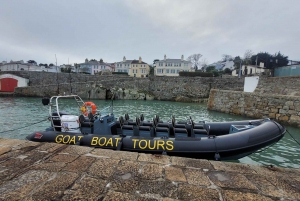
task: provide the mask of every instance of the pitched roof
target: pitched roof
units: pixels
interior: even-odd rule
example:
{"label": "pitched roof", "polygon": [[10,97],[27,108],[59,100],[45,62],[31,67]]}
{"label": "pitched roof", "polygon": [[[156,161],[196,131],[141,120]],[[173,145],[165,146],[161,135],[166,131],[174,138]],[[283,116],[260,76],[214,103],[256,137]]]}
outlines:
{"label": "pitched roof", "polygon": [[148,64],[142,61],[140,62],[142,63],[139,63],[139,60],[132,60],[132,64],[146,64]]}
{"label": "pitched roof", "polygon": [[188,63],[192,63],[189,61],[178,59],[168,59],[164,60],[160,60],[156,62],[173,62],[177,63],[181,62]]}

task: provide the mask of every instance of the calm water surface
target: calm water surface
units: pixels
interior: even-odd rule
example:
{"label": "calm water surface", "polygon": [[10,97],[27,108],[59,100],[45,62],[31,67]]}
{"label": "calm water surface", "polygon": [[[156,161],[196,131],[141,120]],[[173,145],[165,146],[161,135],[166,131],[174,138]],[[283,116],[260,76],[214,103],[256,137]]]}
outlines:
{"label": "calm water surface", "polygon": [[[144,114],[146,120],[151,120],[157,113],[162,121],[168,121],[172,115],[175,115],[176,120],[185,120],[190,116],[196,121],[204,120],[207,121],[228,121],[248,119],[244,117],[216,112],[206,110],[206,104],[192,103],[184,103],[164,101],[122,100],[114,101],[114,113],[116,117],[123,116],[127,112],[132,119],[141,114]],[[41,102],[41,98],[2,97],[0,97],[0,137],[8,138],[23,139],[29,134],[35,131],[43,130],[51,124],[46,120],[48,116],[48,106],[43,106]],[[268,165],[272,164],[278,166],[285,167],[300,168],[300,146],[287,134],[276,144],[264,151],[259,153],[256,153],[238,160],[237,162],[249,164],[259,164]],[[287,129],[299,143],[300,141],[300,128],[287,127]],[[102,100],[91,100],[96,104],[99,109],[109,106],[112,101]],[[64,111],[72,111],[73,108],[67,104],[67,101],[64,106]]]}

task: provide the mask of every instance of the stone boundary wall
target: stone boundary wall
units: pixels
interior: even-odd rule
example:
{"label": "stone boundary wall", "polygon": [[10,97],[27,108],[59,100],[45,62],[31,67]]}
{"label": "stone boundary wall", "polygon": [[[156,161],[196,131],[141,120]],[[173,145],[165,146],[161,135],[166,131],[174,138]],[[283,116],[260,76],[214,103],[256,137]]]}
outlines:
{"label": "stone boundary wall", "polygon": [[300,127],[300,96],[292,96],[278,95],[262,94],[254,93],[223,90],[211,89],[207,107],[211,110],[238,115],[243,115],[248,117],[259,118],[271,118],[279,122],[294,126]]}
{"label": "stone boundary wall", "polygon": [[71,73],[57,73],[21,71],[7,71],[5,72],[0,72],[0,74],[9,73],[17,75],[29,79],[30,83],[30,87],[16,88],[15,91],[15,95],[20,96],[49,96],[66,93],[66,94],[75,93],[79,95],[83,98],[89,98],[106,99],[109,89],[113,89],[116,95],[116,99],[151,99],[175,101],[188,102],[202,102],[208,98],[210,89],[214,88],[218,89],[242,91],[244,84],[244,79],[195,77],[159,77],[139,78],[117,75],[91,75]]}
{"label": "stone boundary wall", "polygon": [[291,76],[287,77],[261,77],[259,78],[259,82],[257,88],[255,89],[255,93],[266,94],[278,94],[283,95],[300,96],[300,76]]}

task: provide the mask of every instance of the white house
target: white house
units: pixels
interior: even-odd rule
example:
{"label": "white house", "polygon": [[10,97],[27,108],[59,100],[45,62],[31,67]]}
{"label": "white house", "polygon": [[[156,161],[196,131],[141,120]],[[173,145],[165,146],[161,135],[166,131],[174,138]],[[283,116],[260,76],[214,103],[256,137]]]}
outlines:
{"label": "white house", "polygon": [[192,62],[184,60],[184,56],[182,54],[181,59],[167,59],[165,54],[163,60],[156,61],[155,64],[154,74],[157,76],[179,76],[179,72],[182,71],[186,71],[191,72],[195,70],[192,67]]}
{"label": "white house", "polygon": [[41,67],[36,65],[37,64],[29,63],[24,63],[24,61],[23,60],[17,61],[12,61],[12,60],[8,63],[4,61],[1,63],[0,68],[1,71],[22,71],[20,70],[29,71],[41,71]]}
{"label": "white house", "polygon": [[[241,75],[252,75],[259,74],[263,72],[265,72],[266,68],[262,66],[248,65],[243,65],[241,68]],[[238,76],[239,74],[239,69],[236,69],[232,71],[232,76]]]}
{"label": "white house", "polygon": [[129,69],[133,60],[126,60],[126,57],[124,56],[122,61],[118,62],[115,63],[115,72],[127,72],[128,74],[129,70]]}
{"label": "white house", "polygon": [[107,63],[103,62],[103,61],[101,58],[100,61],[94,60],[90,60],[89,62],[87,58],[84,63],[77,64],[79,65],[79,72],[83,72],[88,73],[93,75],[105,70],[113,71],[113,67]]}

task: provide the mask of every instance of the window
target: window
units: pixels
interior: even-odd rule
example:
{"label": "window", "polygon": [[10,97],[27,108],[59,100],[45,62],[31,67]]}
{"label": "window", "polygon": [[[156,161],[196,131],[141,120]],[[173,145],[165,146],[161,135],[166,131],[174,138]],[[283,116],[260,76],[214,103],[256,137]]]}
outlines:
{"label": "window", "polygon": [[169,73],[169,69],[166,69],[166,73]]}
{"label": "window", "polygon": [[157,73],[163,73],[163,69],[157,69]]}
{"label": "window", "polygon": [[177,74],[179,74],[180,70],[177,70]]}
{"label": "window", "polygon": [[186,62],[184,65],[185,67],[189,65],[187,64]]}
{"label": "window", "polygon": [[175,69],[171,69],[171,73],[175,74]]}

